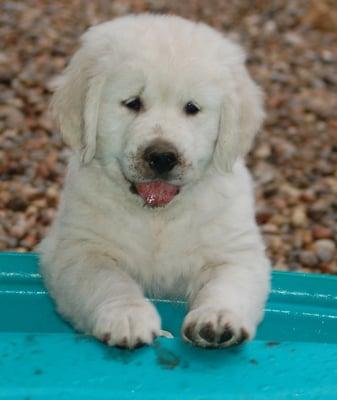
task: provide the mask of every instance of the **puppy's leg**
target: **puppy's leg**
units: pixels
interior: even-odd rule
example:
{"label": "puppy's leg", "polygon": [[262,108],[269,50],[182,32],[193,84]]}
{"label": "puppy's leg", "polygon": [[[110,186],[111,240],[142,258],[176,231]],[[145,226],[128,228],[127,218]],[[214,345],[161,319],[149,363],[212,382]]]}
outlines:
{"label": "puppy's leg", "polygon": [[57,257],[55,262],[52,266],[42,257],[42,264],[43,274],[49,289],[57,304],[59,312],[74,324],[76,328],[94,336],[108,344],[128,348],[134,348],[151,343],[160,331],[160,318],[154,306],[145,299],[140,288],[130,276],[116,266],[114,260],[96,255],[79,256],[77,262],[72,249],[72,259],[66,259],[64,255]]}
{"label": "puppy's leg", "polygon": [[225,347],[240,343],[254,337],[257,326],[263,316],[264,306],[269,289],[269,263],[263,254],[251,254],[237,256],[237,261],[231,260],[230,264],[205,267],[190,287],[190,310],[183,323],[182,334],[185,340],[203,347]]}

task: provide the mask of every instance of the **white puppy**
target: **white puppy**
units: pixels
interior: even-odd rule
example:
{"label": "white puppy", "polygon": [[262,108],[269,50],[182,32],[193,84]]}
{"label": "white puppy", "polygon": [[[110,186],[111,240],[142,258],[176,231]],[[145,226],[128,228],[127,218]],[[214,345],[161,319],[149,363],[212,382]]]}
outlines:
{"label": "white puppy", "polygon": [[143,295],[187,299],[190,308],[181,329],[185,340],[204,347],[224,347],[252,338],[261,319],[269,287],[270,264],[264,253],[264,246],[255,222],[252,182],[243,160],[263,119],[262,96],[259,89],[250,78],[244,65],[244,53],[240,47],[202,23],[194,23],[175,16],[138,15],[125,17],[93,27],[83,36],[82,45],[71,61],[55,93],[52,104],[65,140],[73,150],[59,212],[48,236],[40,246],[42,270],[47,285],[57,304],[59,312],[77,328],[109,344],[130,348],[151,343],[160,332],[160,319],[155,308]]}

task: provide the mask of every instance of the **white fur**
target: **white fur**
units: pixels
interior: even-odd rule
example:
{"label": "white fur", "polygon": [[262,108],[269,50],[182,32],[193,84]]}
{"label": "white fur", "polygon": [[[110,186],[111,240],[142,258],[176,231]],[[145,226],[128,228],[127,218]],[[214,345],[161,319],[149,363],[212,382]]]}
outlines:
{"label": "white fur", "polygon": [[[144,291],[151,296],[187,298],[191,309],[184,323],[195,328],[195,344],[209,345],[197,334],[203,324],[212,323],[218,336],[229,325],[234,333],[233,339],[218,346],[232,344],[243,328],[251,339],[263,315],[263,309],[269,288],[269,262],[264,255],[264,246],[254,219],[254,205],[251,179],[242,158],[249,149],[263,118],[261,92],[250,78],[244,65],[244,54],[240,47],[205,25],[170,16],[139,15],[121,18],[91,28],[83,37],[82,46],[75,55],[60,82],[53,99],[53,108],[66,142],[73,148],[59,213],[47,237],[40,246],[42,270],[46,283],[57,304],[59,312],[79,329],[108,342],[133,347],[139,342],[150,343],[160,330],[160,320],[154,308],[143,296]],[[181,191],[167,206],[155,209],[143,206],[141,198],[130,192],[127,180],[136,181],[143,179],[131,159],[138,149],[159,137],[173,143],[183,156],[185,163],[173,181],[182,187]],[[140,93],[145,102],[145,110],[137,115],[121,105],[121,101]],[[196,116],[187,116],[182,112],[185,102],[195,100],[203,109]]]}

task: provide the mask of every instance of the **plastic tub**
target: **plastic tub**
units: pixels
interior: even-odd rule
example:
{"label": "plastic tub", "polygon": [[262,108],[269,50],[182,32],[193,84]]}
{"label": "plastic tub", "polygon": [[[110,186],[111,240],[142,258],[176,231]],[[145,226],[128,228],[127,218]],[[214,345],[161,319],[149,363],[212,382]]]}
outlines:
{"label": "plastic tub", "polygon": [[266,308],[266,315],[255,340],[242,346],[219,350],[208,350],[192,347],[181,340],[179,333],[186,307],[183,302],[155,301],[163,320],[163,328],[174,334],[174,339],[159,338],[153,346],[131,351],[110,348],[93,339],[77,333],[55,313],[54,306],[42,284],[38,269],[38,257],[34,254],[0,253],[0,399],[73,399],[140,399],[182,399],[186,400],[237,399],[337,399],[337,278],[330,276],[273,272],[273,289]]}

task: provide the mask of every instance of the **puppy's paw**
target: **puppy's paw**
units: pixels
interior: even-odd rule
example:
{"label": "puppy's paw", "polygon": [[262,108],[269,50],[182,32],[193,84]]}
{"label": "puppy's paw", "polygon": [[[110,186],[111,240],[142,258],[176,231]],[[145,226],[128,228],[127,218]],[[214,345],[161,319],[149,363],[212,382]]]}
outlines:
{"label": "puppy's paw", "polygon": [[199,346],[211,348],[222,347],[227,347],[240,344],[254,335],[253,330],[248,328],[248,325],[237,315],[227,309],[208,307],[200,307],[189,312],[184,321],[182,331],[182,335],[185,340]]}
{"label": "puppy's paw", "polygon": [[132,349],[151,344],[156,337],[160,334],[160,318],[154,306],[145,300],[137,300],[120,303],[112,302],[101,305],[97,311],[93,333],[98,339],[111,346],[116,346],[122,348]]}

